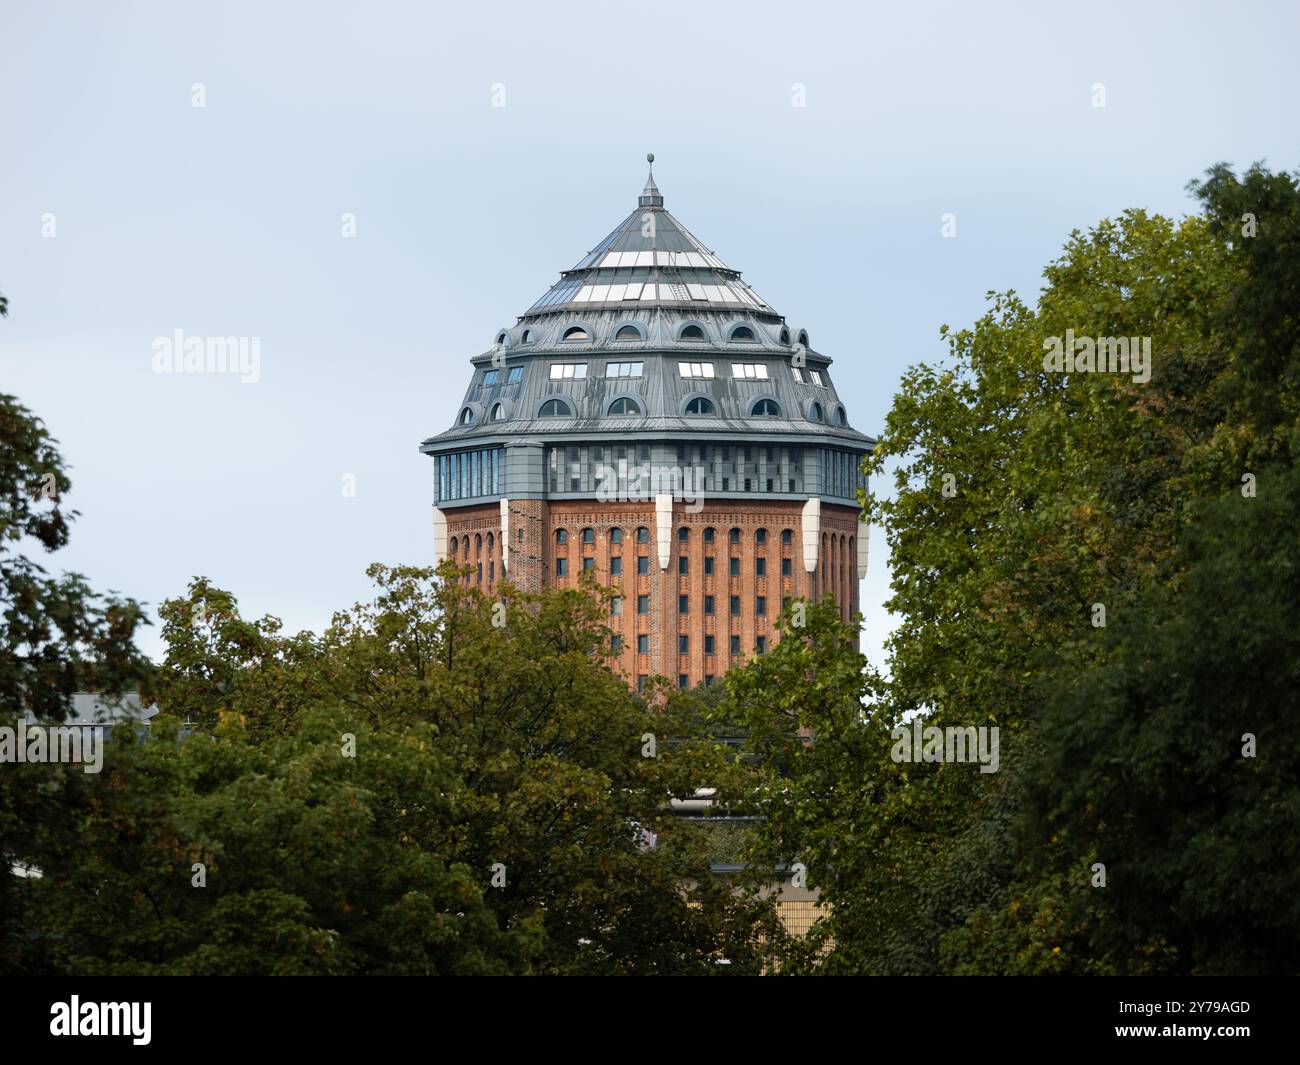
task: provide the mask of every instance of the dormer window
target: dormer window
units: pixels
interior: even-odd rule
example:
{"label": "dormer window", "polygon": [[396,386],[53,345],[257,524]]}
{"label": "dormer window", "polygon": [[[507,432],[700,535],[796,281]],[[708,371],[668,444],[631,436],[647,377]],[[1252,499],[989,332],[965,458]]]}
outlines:
{"label": "dormer window", "polygon": [[780,417],[780,409],[776,402],[770,399],[762,399],[755,403],[751,411],[751,416],[770,417]]}
{"label": "dormer window", "polygon": [[590,341],[591,337],[587,330],[580,326],[572,326],[565,331],[563,335],[562,340],[566,342],[575,342]]}
{"label": "dormer window", "polygon": [[749,343],[755,342],[756,338],[752,328],[745,326],[739,326],[733,329],[729,337],[730,341],[735,342]]}
{"label": "dormer window", "polygon": [[613,415],[639,415],[641,412],[639,406],[631,399],[624,397],[620,397],[611,404],[608,410],[608,414]]}
{"label": "dormer window", "polygon": [[824,421],[824,416],[823,409],[820,403],[813,402],[810,411],[810,416],[811,420],[819,422]]}
{"label": "dormer window", "polygon": [[685,412],[690,415],[712,415],[716,413],[715,407],[711,400],[705,397],[698,396],[691,399],[686,405]]}
{"label": "dormer window", "polygon": [[681,329],[679,339],[690,341],[702,341],[706,339],[705,335],[701,327],[697,325],[687,325]]}
{"label": "dormer window", "polygon": [[506,418],[504,406],[500,403],[496,403],[493,407],[491,413],[491,421],[500,421]]}
{"label": "dormer window", "polygon": [[616,333],[614,339],[616,341],[637,341],[643,339],[641,332],[636,326],[630,324],[621,326]]}
{"label": "dormer window", "polygon": [[572,412],[570,406],[561,400],[556,399],[552,399],[545,402],[541,407],[539,411],[539,416],[544,417],[564,417],[571,416]]}
{"label": "dormer window", "polygon": [[466,406],[459,415],[458,423],[463,426],[469,426],[475,424],[475,415],[472,408]]}

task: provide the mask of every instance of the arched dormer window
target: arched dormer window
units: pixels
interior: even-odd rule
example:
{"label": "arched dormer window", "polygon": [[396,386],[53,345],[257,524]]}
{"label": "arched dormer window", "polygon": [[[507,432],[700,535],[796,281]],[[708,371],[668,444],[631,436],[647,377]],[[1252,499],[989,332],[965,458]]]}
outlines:
{"label": "arched dormer window", "polygon": [[810,347],[809,335],[806,330],[800,330],[798,334],[798,343],[802,345],[806,348]]}
{"label": "arched dormer window", "polygon": [[706,339],[703,329],[699,325],[690,324],[683,327],[679,335],[680,340],[693,341],[702,341]]}
{"label": "arched dormer window", "polygon": [[712,415],[716,413],[716,408],[711,400],[702,396],[698,396],[691,399],[687,404],[685,408],[685,412],[690,415]]}
{"label": "arched dormer window", "polygon": [[568,342],[590,341],[591,337],[588,331],[582,326],[570,326],[563,334],[562,340]]}
{"label": "arched dormer window", "polygon": [[615,341],[634,341],[643,339],[642,333],[637,326],[629,324],[620,327],[617,331],[614,338]]}
{"label": "arched dormer window", "polygon": [[608,410],[608,415],[639,415],[641,412],[639,407],[634,400],[624,397],[620,397],[611,404]]}
{"label": "arched dormer window", "polygon": [[457,422],[463,426],[473,425],[476,419],[473,409],[469,407],[465,407],[461,412]]}
{"label": "arched dormer window", "polygon": [[782,327],[779,336],[780,343],[787,346],[790,342],[790,334],[788,328]]}
{"label": "arched dormer window", "polygon": [[523,331],[521,338],[521,342],[526,344],[532,341],[532,332],[530,328]]}
{"label": "arched dormer window", "polygon": [[820,422],[824,421],[824,414],[823,409],[820,403],[815,402],[811,405],[810,412],[810,419],[814,421]]}
{"label": "arched dormer window", "polygon": [[498,402],[492,408],[490,417],[492,421],[499,421],[504,420],[506,416],[504,405]]}
{"label": "arched dormer window", "polygon": [[729,340],[733,342],[750,343],[755,342],[756,338],[753,329],[748,326],[742,326],[734,327],[729,336]]}
{"label": "arched dormer window", "polygon": [[753,406],[751,412],[751,416],[771,417],[780,417],[780,409],[777,403],[770,399],[760,399]]}
{"label": "arched dormer window", "polygon": [[841,406],[835,408],[835,423],[840,426],[848,426],[845,409]]}
{"label": "arched dormer window", "polygon": [[507,346],[508,337],[507,333],[503,331],[498,334],[496,338],[496,344],[499,346]]}
{"label": "arched dormer window", "polygon": [[564,417],[572,415],[572,411],[568,404],[561,400],[557,399],[551,399],[543,403],[539,411],[539,416],[544,417]]}

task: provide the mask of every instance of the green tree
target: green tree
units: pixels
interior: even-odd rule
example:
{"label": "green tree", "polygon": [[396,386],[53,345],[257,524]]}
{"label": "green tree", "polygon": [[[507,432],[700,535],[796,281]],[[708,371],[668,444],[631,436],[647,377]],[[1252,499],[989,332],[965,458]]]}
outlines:
{"label": "green tree", "polygon": [[[57,932],[61,949],[46,960],[53,971],[320,972],[755,973],[780,950],[782,933],[772,905],[753,884],[712,873],[707,830],[672,817],[670,800],[735,772],[726,748],[690,734],[690,713],[670,700],[642,701],[608,665],[607,607],[595,587],[530,595],[506,588],[496,601],[464,583],[460,571],[375,566],[376,599],[339,614],[323,635],[284,636],[276,619],[244,620],[232,595],[202,580],[160,609],[168,652],[150,691],[170,721],[190,719],[196,734],[179,741],[167,734],[116,750],[102,780],[74,781],[50,800],[58,810],[26,855],[48,875],[27,888],[33,921]],[[210,859],[206,889],[190,888],[190,864]],[[340,754],[346,733],[355,737],[355,759]],[[116,845],[114,833],[127,824],[141,826]],[[94,917],[106,907],[117,918],[105,925]]]}
{"label": "green tree", "polygon": [[[129,599],[95,593],[82,576],[74,573],[55,576],[21,552],[31,546],[50,554],[66,545],[76,512],[66,510],[63,501],[71,486],[64,463],[45,425],[11,395],[0,394],[0,725],[13,727],[24,715],[47,721],[63,720],[75,692],[87,689],[115,695],[138,686],[149,665],[133,644],[136,631],[145,621],[140,605]],[[0,767],[0,931],[16,922],[16,877],[9,875],[10,864],[28,850],[33,829],[45,813],[44,791],[19,786],[11,766]],[[0,950],[0,970],[9,968],[9,954]]]}

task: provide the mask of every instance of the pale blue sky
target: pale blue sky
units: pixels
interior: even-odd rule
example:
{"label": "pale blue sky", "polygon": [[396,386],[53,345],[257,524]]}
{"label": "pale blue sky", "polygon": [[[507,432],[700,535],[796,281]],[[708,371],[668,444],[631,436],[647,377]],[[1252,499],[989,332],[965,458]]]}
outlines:
{"label": "pale blue sky", "polygon": [[[0,35],[0,288],[11,300],[11,319],[0,324],[0,384],[45,418],[73,467],[72,505],[84,512],[58,564],[155,605],[201,573],[237,594],[246,613],[277,612],[290,629],[322,626],[331,612],[366,596],[368,562],[431,559],[431,470],[417,443],[452,422],[474,355],[633,208],[651,149],[667,207],[827,354],[854,427],[877,433],[905,365],[942,355],[938,326],[966,324],[982,312],[985,290],[1015,288],[1030,298],[1070,230],[1134,205],[1177,215],[1192,209],[1183,185],[1215,161],[1297,166],[1298,18],[1294,3],[887,4],[693,3],[279,4],[7,3]],[[151,340],[180,328],[191,334],[260,336],[262,381],[152,373]],[[863,645],[877,665],[888,626],[884,538],[874,530]],[[357,214],[358,238],[340,238],[342,213]],[[940,237],[943,213],[957,213],[957,238]],[[206,86],[207,108],[191,107],[193,83]],[[806,108],[792,107],[793,84],[806,85]],[[356,475],[357,497],[342,496],[343,475]],[[1105,83],[1106,108],[1091,106],[1096,82]],[[505,108],[491,107],[495,83],[505,84]]]}

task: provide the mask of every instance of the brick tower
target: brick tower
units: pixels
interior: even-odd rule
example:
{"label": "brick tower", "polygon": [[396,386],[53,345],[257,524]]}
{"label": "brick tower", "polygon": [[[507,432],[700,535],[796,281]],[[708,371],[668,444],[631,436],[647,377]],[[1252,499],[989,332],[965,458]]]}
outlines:
{"label": "brick tower", "polygon": [[866,484],[858,470],[873,441],[852,428],[829,375],[830,358],[812,349],[806,330],[792,331],[781,316],[665,209],[652,172],[633,212],[511,326],[498,331],[492,349],[471,359],[474,375],[452,428],[424,441],[420,449],[434,459],[435,554],[474,568],[468,580],[489,592],[504,579],[527,589],[576,585],[583,570],[621,592],[608,618],[622,671],[637,686],[654,674],[675,678],[681,686],[707,683],[771,645],[784,598],[834,596],[846,620],[858,609],[858,583],[867,569],[867,535],[854,494]]}

